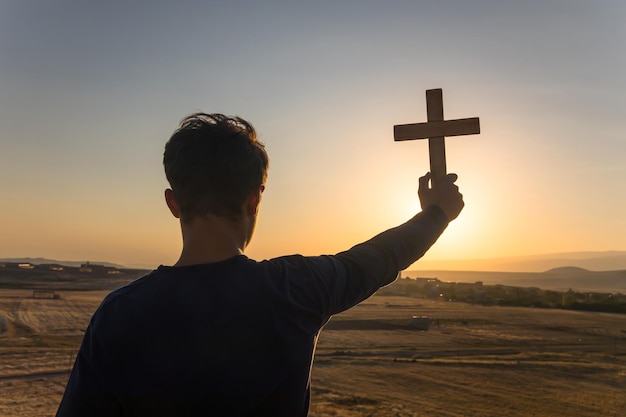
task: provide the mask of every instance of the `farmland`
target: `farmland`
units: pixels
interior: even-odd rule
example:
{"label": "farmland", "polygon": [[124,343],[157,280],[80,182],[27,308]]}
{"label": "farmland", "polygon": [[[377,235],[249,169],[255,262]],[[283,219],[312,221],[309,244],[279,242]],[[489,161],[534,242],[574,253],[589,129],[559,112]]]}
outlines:
{"label": "farmland", "polygon": [[[626,408],[626,318],[622,315],[559,310],[476,305],[394,296],[374,296],[360,305],[333,318],[321,334],[312,376],[311,416],[499,416],[504,415],[515,416],[619,416]],[[0,295],[0,416],[53,416],[62,395],[71,365],[90,317],[107,291],[58,291],[58,299],[33,299],[30,291],[2,289]],[[431,324],[427,332],[411,326],[411,316],[428,316]]]}

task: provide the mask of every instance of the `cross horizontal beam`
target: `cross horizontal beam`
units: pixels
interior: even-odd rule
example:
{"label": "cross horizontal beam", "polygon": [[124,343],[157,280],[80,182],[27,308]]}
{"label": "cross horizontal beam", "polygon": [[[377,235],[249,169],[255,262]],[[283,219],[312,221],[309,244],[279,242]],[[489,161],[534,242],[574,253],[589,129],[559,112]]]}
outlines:
{"label": "cross horizontal beam", "polygon": [[480,134],[480,129],[479,118],[469,118],[441,121],[432,121],[421,123],[398,125],[394,126],[394,140],[399,141],[428,138],[437,137],[456,136],[472,134]]}

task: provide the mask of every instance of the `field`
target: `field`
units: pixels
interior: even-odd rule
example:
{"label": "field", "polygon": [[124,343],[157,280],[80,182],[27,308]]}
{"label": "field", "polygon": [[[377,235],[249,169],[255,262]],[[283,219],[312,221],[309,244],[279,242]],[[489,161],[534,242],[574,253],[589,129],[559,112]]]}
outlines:
{"label": "field", "polygon": [[[332,319],[321,334],[313,370],[311,416],[624,416],[626,411],[626,316],[608,314],[524,308],[488,307],[411,298],[374,296],[360,305]],[[62,395],[71,365],[90,317],[107,291],[58,291],[60,299],[32,299],[32,291],[0,289],[0,417],[53,416]],[[429,316],[431,325],[427,332],[411,326],[411,316]]]}

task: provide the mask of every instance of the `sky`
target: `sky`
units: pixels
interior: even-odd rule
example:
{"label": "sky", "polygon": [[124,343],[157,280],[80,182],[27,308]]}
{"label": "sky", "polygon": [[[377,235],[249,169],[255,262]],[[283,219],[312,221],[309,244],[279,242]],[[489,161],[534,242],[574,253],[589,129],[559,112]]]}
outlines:
{"label": "sky", "polygon": [[336,253],[409,219],[420,210],[417,180],[429,170],[427,141],[393,142],[393,125],[426,121],[425,89],[442,88],[445,119],[480,117],[481,134],[446,139],[448,171],[455,172],[467,206],[423,259],[431,265],[443,261],[577,251],[626,250],[626,53],[626,3],[569,0],[515,1],[378,1],[356,0],[301,2],[277,1],[134,1],[0,0],[0,228],[0,257],[43,257],[61,260],[108,261],[139,268],[175,263],[181,249],[180,227],[164,204],[163,191],[168,186],[162,168],[163,146],[184,115],[198,111],[238,115],[253,123],[270,156],[270,171],[255,237],[245,254],[259,260],[292,253],[308,255]]}

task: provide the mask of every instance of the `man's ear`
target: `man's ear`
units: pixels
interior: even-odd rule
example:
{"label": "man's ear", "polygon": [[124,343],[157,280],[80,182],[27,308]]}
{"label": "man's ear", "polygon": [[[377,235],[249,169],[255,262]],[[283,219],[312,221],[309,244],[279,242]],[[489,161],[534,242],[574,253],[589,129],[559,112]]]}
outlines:
{"label": "man's ear", "polygon": [[166,189],[165,192],[165,199],[168,207],[173,216],[177,218],[180,218],[180,211],[177,203],[174,198],[172,189]]}
{"label": "man's ear", "polygon": [[262,194],[266,186],[262,185],[260,187],[252,191],[249,195],[245,202],[245,210],[246,215],[251,216],[257,216],[259,208]]}

